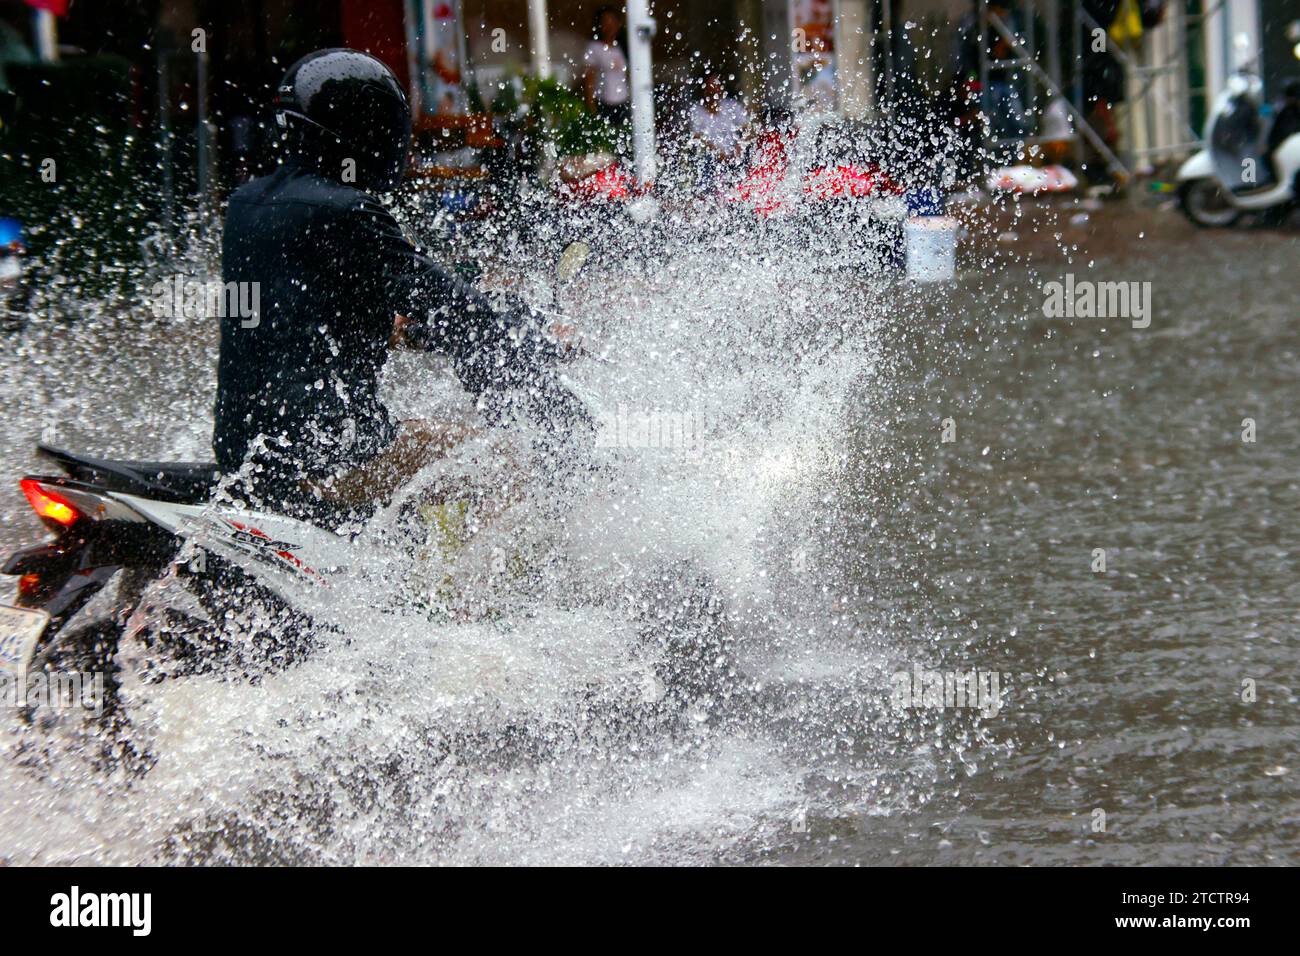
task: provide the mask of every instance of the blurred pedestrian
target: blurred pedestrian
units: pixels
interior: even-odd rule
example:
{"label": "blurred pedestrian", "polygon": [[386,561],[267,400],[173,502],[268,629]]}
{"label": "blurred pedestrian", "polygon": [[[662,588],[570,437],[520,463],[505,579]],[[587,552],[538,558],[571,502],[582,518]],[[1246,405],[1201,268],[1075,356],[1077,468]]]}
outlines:
{"label": "blurred pedestrian", "polygon": [[740,154],[743,137],[750,120],[748,112],[741,102],[729,96],[721,74],[710,72],[702,79],[702,100],[691,107],[689,119],[691,138],[699,150],[700,160],[698,169],[697,190],[702,193],[715,191],[722,184],[728,170],[734,166]]}
{"label": "blurred pedestrian", "polygon": [[588,108],[613,126],[618,152],[625,153],[631,119],[629,73],[622,19],[614,6],[602,6],[596,12],[593,19],[592,39],[587,45],[584,56],[584,92]]}

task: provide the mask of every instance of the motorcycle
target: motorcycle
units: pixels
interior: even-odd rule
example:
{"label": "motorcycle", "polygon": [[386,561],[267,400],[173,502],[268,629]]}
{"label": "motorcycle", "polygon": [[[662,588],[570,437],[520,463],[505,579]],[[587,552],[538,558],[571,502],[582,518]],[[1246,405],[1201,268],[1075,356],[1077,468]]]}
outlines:
{"label": "motorcycle", "polygon": [[[419,610],[436,613],[439,594],[408,595],[404,572],[396,572],[393,560],[409,560],[420,577],[420,563],[431,551],[466,547],[467,503],[461,499],[433,505],[413,496],[401,505],[396,541],[390,526],[372,533],[364,525],[331,530],[309,521],[244,505],[226,490],[236,477],[223,477],[215,463],[100,459],[41,444],[38,453],[56,465],[58,472],[23,476],[19,484],[30,506],[55,537],[10,555],[0,572],[18,578],[15,603],[0,606],[0,678],[21,682],[32,671],[105,673],[110,692],[105,712],[113,716],[120,642],[131,636],[134,658],[152,680],[219,669],[253,676],[296,662],[311,652],[324,632],[338,627],[333,611],[355,609],[357,592],[385,594],[387,602],[415,596]],[[720,614],[710,588],[685,571],[670,576],[685,595],[672,606],[692,611],[667,641],[676,653],[663,673],[677,675],[680,686],[712,676],[719,662]],[[560,288],[581,268],[591,250],[583,243],[572,243],[559,258],[556,270]],[[596,399],[564,373],[557,381],[579,406],[595,414]],[[646,628],[662,629],[662,615],[646,619]],[[420,538],[402,540],[404,522]],[[237,621],[237,641],[224,627]],[[409,607],[384,607],[380,611],[409,612]],[[590,469],[576,454],[570,464]],[[661,602],[645,600],[644,608],[658,608]],[[573,358],[590,355],[578,345]],[[553,474],[547,487],[560,487]],[[650,581],[658,594],[665,585]]]}
{"label": "motorcycle", "polygon": [[106,664],[116,640],[115,627],[101,618],[81,613],[113,580],[124,577],[121,622],[149,582],[167,573],[188,541],[202,536],[205,547],[181,571],[212,573],[200,595],[208,596],[223,591],[236,574],[250,587],[269,587],[282,601],[302,600],[301,584],[325,585],[327,571],[316,569],[344,554],[344,541],[329,532],[286,517],[208,505],[218,481],[217,465],[98,459],[39,444],[38,452],[58,465],[62,475],[25,475],[19,484],[32,509],[56,537],[10,555],[0,572],[18,577],[16,604],[0,606],[0,675],[19,680],[32,669],[59,669],[54,662],[96,658]]}
{"label": "motorcycle", "polygon": [[1243,71],[1233,76],[1217,101],[1205,132],[1207,147],[1185,161],[1178,172],[1180,206],[1191,222],[1202,227],[1229,227],[1247,212],[1265,213],[1283,211],[1295,203],[1300,182],[1300,133],[1291,134],[1268,157],[1265,153],[1271,124],[1261,116],[1262,84],[1257,76]]}
{"label": "motorcycle", "polygon": [[[23,476],[19,485],[31,508],[55,537],[9,555],[0,572],[18,577],[15,603],[0,606],[0,678],[19,679],[31,669],[53,669],[92,658],[105,665],[147,588],[164,577],[179,581],[196,599],[195,620],[184,623],[187,628],[203,620],[220,622],[234,605],[258,601],[275,616],[252,636],[268,658],[283,662],[306,648],[297,641],[314,608],[322,607],[335,583],[350,573],[364,573],[368,557],[355,547],[359,529],[330,530],[302,519],[245,506],[223,490],[238,478],[224,479],[215,463],[100,459],[40,443],[37,453],[57,466],[58,472]],[[447,538],[464,522],[463,501],[424,508],[420,518],[431,536]],[[571,280],[590,252],[584,243],[573,243],[561,256],[556,270],[561,284]],[[83,613],[112,582],[118,582],[108,617]],[[205,647],[181,648],[182,655],[205,667],[216,637]],[[567,375],[557,377],[577,407],[587,404]]]}

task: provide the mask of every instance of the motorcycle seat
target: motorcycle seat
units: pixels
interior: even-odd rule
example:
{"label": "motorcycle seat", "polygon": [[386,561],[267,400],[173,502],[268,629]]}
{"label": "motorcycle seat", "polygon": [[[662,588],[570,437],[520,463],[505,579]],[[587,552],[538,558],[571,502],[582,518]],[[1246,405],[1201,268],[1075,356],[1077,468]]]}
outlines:
{"label": "motorcycle seat", "polygon": [[73,479],[101,485],[109,490],[176,503],[196,504],[207,502],[220,475],[218,464],[198,462],[166,462],[99,459],[40,444],[37,453],[54,460]]}

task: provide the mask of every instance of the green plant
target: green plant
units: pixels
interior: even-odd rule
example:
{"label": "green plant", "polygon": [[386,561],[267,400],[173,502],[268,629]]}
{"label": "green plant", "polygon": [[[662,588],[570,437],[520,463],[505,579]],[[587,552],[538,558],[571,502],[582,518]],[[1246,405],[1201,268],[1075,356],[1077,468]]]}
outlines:
{"label": "green plant", "polygon": [[582,97],[553,78],[540,79],[529,75],[523,79],[524,94],[523,100],[541,131],[542,138],[553,143],[559,156],[578,155],[594,152],[611,152],[615,150],[616,135],[610,124],[602,118],[589,112]]}

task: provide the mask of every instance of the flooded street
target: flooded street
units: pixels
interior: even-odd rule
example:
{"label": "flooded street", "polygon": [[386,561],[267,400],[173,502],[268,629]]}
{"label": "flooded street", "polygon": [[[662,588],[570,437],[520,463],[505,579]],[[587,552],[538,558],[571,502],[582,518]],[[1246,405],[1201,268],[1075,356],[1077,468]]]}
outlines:
{"label": "flooded street", "polygon": [[[1300,368],[1300,232],[1288,228],[1197,231],[1174,212],[1135,202],[1110,204],[1080,222],[1077,207],[1030,203],[973,228],[955,283],[926,286],[809,268],[801,253],[734,245],[709,254],[669,250],[648,265],[600,264],[566,309],[586,321],[609,361],[573,372],[608,408],[669,409],[708,422],[701,459],[626,456],[608,487],[556,523],[543,587],[488,597],[494,613],[469,624],[374,618],[363,593],[320,656],[255,686],[201,677],[130,688],[144,715],[135,727],[158,762],[136,781],[91,766],[86,740],[69,731],[43,756],[29,731],[6,725],[0,776],[0,862],[833,863],[864,864],[1254,864],[1300,863],[1300,647],[1300,422],[1294,412]],[[208,461],[217,335],[212,321],[151,319],[140,311],[34,321],[6,334],[0,381],[10,419],[0,438],[7,482],[0,489],[0,543],[7,554],[41,533],[17,486],[39,441],[106,457]],[[640,659],[637,641],[665,644],[675,601],[603,594],[683,566],[721,605],[730,647],[725,679],[684,697],[679,711],[627,712],[591,690]],[[1070,281],[1149,283],[1146,318],[1046,317],[1044,288]],[[405,413],[426,414],[445,398],[438,369],[404,357],[388,370],[390,401]],[[979,704],[928,703],[925,676],[973,673]],[[522,531],[506,529],[503,547],[521,550]]]}
{"label": "flooded street", "polygon": [[[942,863],[1272,864],[1297,861],[1297,625],[1300,428],[1291,412],[1300,364],[1296,233],[1197,231],[1172,213],[1143,210],[1131,216],[1094,216],[1086,238],[1066,223],[1049,230],[1080,249],[1068,262],[1048,251],[1030,268],[1046,283],[1064,275],[1151,284],[1152,318],[1144,330],[1127,321],[1045,319],[1038,291],[1016,264],[950,312],[899,333],[898,345],[910,357],[880,427],[858,437],[864,444],[897,448],[889,507],[874,514],[884,526],[860,538],[861,573],[875,594],[875,626],[885,629],[903,613],[918,640],[949,666],[1002,672],[1008,706],[984,725],[991,738],[964,755],[974,773],[948,772],[924,808],[856,827],[833,842],[838,816],[826,821],[826,837],[801,850],[823,859]],[[957,441],[941,445],[939,419],[953,417]],[[1244,419],[1255,422],[1255,442],[1243,442]],[[1106,571],[1095,573],[1096,549],[1105,549]],[[1105,813],[1105,832],[1094,832],[1098,809]],[[1242,701],[1249,682],[1258,699]],[[914,660],[899,646],[899,663]]]}

